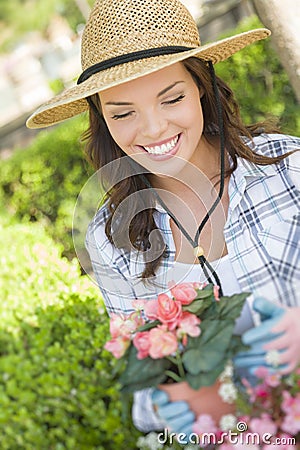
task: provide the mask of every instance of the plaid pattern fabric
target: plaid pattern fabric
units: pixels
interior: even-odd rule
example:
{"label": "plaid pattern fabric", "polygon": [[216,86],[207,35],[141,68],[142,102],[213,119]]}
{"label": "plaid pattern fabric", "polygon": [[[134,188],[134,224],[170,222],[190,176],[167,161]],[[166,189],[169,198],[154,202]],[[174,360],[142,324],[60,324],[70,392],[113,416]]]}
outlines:
{"label": "plaid pattern fabric", "polygon": [[[290,306],[300,305],[300,184],[299,180],[300,170],[300,152],[296,152],[276,165],[258,166],[239,157],[237,168],[230,178],[229,187],[229,206],[228,215],[224,230],[224,235],[231,264],[242,290],[252,292],[255,298],[259,296]],[[100,209],[90,224],[87,232],[86,243],[97,282],[100,288],[109,314],[122,312],[127,313],[132,311],[131,300],[138,298],[150,299],[167,289],[166,281],[168,269],[174,264],[175,250],[167,213],[158,206],[155,216],[156,224],[161,231],[168,249],[168,255],[163,260],[155,279],[156,283],[146,285],[139,279],[144,267],[143,255],[135,250],[128,252],[114,247],[106,237],[104,229],[108,214],[105,207]],[[300,148],[300,138],[276,134],[272,135],[264,134],[254,138],[254,144],[247,140],[244,141],[257,153],[274,157]],[[136,401],[133,411],[133,418],[137,427],[145,431],[164,427],[151,409],[150,389],[136,393]]]}

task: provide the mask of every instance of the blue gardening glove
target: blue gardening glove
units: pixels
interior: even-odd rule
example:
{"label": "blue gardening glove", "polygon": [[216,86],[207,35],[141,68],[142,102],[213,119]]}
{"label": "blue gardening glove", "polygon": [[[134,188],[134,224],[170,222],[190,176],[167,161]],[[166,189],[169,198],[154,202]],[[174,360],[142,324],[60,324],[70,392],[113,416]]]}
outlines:
{"label": "blue gardening glove", "polygon": [[187,402],[183,401],[169,401],[169,397],[167,393],[159,389],[155,389],[152,394],[152,402],[155,407],[156,411],[160,417],[165,423],[167,428],[171,431],[177,433],[186,433],[186,443],[188,443],[188,438],[192,432],[192,426],[195,420],[195,414],[190,410]]}
{"label": "blue gardening glove", "polygon": [[276,369],[282,369],[283,366],[276,367],[276,360],[281,355],[275,351],[267,353],[265,345],[280,337],[283,333],[275,333],[271,331],[279,322],[285,313],[285,309],[262,298],[256,298],[253,304],[254,310],[259,313],[262,321],[262,323],[258,326],[246,331],[243,335],[242,338],[243,343],[251,347],[248,351],[239,353],[234,360],[234,364],[237,369],[247,369],[251,375],[254,375],[257,368],[265,365],[272,372]]}

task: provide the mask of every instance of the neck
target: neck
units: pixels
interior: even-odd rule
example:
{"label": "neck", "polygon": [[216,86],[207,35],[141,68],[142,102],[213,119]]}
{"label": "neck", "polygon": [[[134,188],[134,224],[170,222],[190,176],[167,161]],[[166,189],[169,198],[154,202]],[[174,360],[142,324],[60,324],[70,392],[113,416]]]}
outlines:
{"label": "neck", "polygon": [[[151,175],[151,183],[154,188],[165,190],[174,193],[180,193],[182,194],[187,191],[202,192],[209,191],[213,188],[215,189],[220,179],[220,165],[219,140],[213,139],[209,142],[203,135],[203,138],[191,160],[186,163],[182,170],[173,176],[163,176]],[[226,164],[225,170],[228,169],[228,164]]]}

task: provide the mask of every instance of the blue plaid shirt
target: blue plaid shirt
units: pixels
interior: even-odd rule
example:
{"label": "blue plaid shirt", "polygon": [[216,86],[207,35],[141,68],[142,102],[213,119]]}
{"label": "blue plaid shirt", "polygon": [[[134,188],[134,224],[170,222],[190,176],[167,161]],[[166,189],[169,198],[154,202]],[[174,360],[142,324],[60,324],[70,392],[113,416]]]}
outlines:
{"label": "blue plaid shirt", "polygon": [[[279,163],[266,166],[258,166],[239,157],[236,169],[229,179],[229,204],[228,215],[224,230],[224,235],[231,264],[242,291],[251,291],[255,297],[261,296],[288,306],[300,305],[300,193],[300,152],[296,152]],[[86,246],[90,256],[95,276],[109,313],[130,313],[133,309],[131,305],[132,300],[139,298],[150,299],[167,289],[167,270],[174,265],[175,248],[170,225],[170,216],[159,206],[154,216],[157,225],[164,237],[168,250],[167,257],[163,259],[155,278],[156,283],[147,285],[139,278],[144,268],[143,254],[135,250],[129,251],[115,248],[108,240],[105,234],[105,224],[108,217],[108,211],[104,205],[97,213],[87,229]],[[246,140],[247,145],[257,153],[267,156],[278,156],[300,148],[300,138],[276,134],[271,135],[263,134],[254,138],[253,142]],[[150,395],[151,390],[147,389],[135,395],[136,400],[133,410],[133,418],[136,426],[144,431],[155,429],[161,429],[163,425],[152,410]]]}

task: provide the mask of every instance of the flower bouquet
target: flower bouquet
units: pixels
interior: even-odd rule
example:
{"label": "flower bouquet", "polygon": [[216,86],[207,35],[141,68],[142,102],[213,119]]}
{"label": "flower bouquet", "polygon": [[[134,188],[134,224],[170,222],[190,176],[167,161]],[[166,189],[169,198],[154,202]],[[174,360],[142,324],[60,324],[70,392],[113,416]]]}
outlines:
{"label": "flower bouquet", "polygon": [[[270,373],[266,367],[259,367],[255,373],[257,379],[254,385],[250,384],[248,380],[242,378],[242,384],[243,388],[239,390],[237,401],[237,407],[239,415],[236,419],[236,423],[242,420],[245,425],[245,432],[240,434],[240,441],[257,444],[255,448],[266,450],[275,445],[277,449],[288,450],[297,449],[300,443],[300,367],[293,373],[287,376],[281,376],[278,372]],[[225,445],[224,450],[236,449],[236,447]]]}
{"label": "flower bouquet", "polygon": [[112,315],[110,322],[110,331],[112,338],[105,346],[120,362],[116,365],[122,392],[129,393],[149,387],[166,386],[170,383],[186,382],[192,390],[213,385],[224,370],[226,364],[236,353],[245,349],[239,336],[233,335],[235,321],[239,316],[246,298],[250,294],[244,293],[219,298],[217,286],[195,283],[184,283],[170,287],[170,295],[164,293],[152,300],[136,300],[133,305],[135,311],[128,315]]}
{"label": "flower bouquet", "polygon": [[[168,439],[165,446],[161,444],[160,435],[153,432],[146,436],[139,439],[138,446],[141,450],[158,449],[189,449],[197,448],[197,450],[205,449],[209,445],[213,445],[213,449],[224,450],[268,450],[275,447],[279,450],[298,450],[300,442],[300,367],[290,375],[281,377],[278,373],[270,373],[266,367],[259,367],[256,372],[255,384],[250,384],[248,380],[242,378],[240,387],[235,386],[235,392],[231,389],[231,395],[227,389],[223,389],[223,396],[227,390],[226,397],[232,395],[236,403],[236,414],[225,414],[218,424],[208,414],[200,414],[193,425],[193,431],[187,444],[181,445],[179,439]],[[232,381],[232,368],[229,364],[221,375],[221,379],[227,387]]]}

